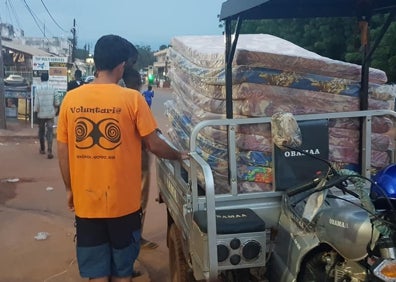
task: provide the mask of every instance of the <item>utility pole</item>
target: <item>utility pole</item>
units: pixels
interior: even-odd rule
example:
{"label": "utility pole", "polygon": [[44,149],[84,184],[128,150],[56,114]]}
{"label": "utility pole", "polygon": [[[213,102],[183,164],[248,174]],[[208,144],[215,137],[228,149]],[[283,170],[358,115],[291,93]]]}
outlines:
{"label": "utility pole", "polygon": [[73,28],[71,30],[73,36],[72,39],[72,47],[71,62],[74,63],[75,59],[76,47],[77,43],[76,34],[76,21],[77,20],[73,19]]}
{"label": "utility pole", "polygon": [[4,65],[2,48],[1,33],[0,31],[0,129],[6,129],[6,124],[5,105],[5,97],[4,78]]}

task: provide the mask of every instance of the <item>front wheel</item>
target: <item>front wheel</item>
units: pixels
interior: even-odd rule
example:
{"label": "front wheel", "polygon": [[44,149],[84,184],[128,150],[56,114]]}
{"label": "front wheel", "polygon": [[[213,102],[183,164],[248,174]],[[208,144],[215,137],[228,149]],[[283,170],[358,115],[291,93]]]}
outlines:
{"label": "front wheel", "polygon": [[333,265],[328,263],[329,259],[333,255],[335,255],[330,252],[322,251],[315,254],[311,255],[306,259],[304,261],[301,268],[297,281],[300,282],[316,282],[320,281],[323,282],[327,282],[334,281],[334,262]]}
{"label": "front wheel", "polygon": [[183,246],[181,233],[177,226],[173,223],[170,228],[168,236],[169,257],[171,280],[171,282],[194,282],[196,281],[193,277],[192,271],[189,266],[184,256],[183,250]]}

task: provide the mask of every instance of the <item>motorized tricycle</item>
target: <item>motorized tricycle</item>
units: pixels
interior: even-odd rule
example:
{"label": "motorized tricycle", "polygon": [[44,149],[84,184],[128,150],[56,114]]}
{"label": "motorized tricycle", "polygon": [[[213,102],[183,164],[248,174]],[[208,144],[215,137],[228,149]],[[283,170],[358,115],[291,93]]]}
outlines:
{"label": "motorized tricycle", "polygon": [[[379,176],[387,176],[386,170],[380,172],[375,181],[371,180],[371,131],[373,118],[386,116],[396,117],[396,113],[389,110],[368,110],[368,64],[372,49],[365,49],[362,67],[361,96],[361,111],[298,115],[288,119],[288,124],[301,129],[302,143],[300,147],[288,142],[282,142],[273,148],[274,190],[251,193],[240,193],[238,181],[236,128],[245,125],[271,125],[271,132],[274,137],[274,121],[272,117],[242,118],[233,118],[232,85],[232,62],[242,21],[251,19],[309,17],[359,16],[359,21],[367,21],[372,14],[389,12],[390,16],[385,25],[389,25],[396,10],[396,1],[345,1],[323,0],[319,1],[265,0],[246,2],[235,0],[228,0],[223,5],[220,17],[225,27],[225,42],[226,118],[203,121],[194,126],[189,137],[190,160],[180,163],[158,159],[156,165],[160,202],[166,203],[168,218],[168,243],[171,280],[176,282],[199,281],[272,281],[276,282],[305,281],[396,281],[395,240],[395,218],[391,187]],[[327,160],[328,144],[328,121],[347,118],[357,119],[360,123],[360,150],[359,171],[333,167]],[[217,186],[212,168],[200,154],[199,145],[200,132],[207,127],[218,127],[227,128],[228,171],[227,193],[215,193]],[[235,26],[235,34],[230,33]]]}

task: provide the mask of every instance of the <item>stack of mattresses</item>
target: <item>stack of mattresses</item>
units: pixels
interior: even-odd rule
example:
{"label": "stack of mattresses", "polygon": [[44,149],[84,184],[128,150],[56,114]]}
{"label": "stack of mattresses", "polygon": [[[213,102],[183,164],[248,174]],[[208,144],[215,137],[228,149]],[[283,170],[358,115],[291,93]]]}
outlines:
{"label": "stack of mattresses", "polygon": [[[330,59],[306,50],[282,39],[269,35],[240,35],[238,45],[233,63],[233,112],[235,118],[272,116],[275,112],[286,111],[294,114],[327,113],[359,110],[360,66]],[[175,143],[188,150],[189,136],[193,127],[202,120],[218,118],[225,118],[225,95],[224,36],[183,36],[172,39],[169,57],[172,62],[172,68],[169,74],[176,97],[175,101],[166,103],[168,117],[173,124],[169,134]],[[270,190],[272,179],[272,145],[269,125],[248,125],[237,127],[238,186],[241,192]],[[359,121],[355,119],[330,120],[329,131],[329,159],[343,167],[357,165],[359,161]],[[227,182],[228,168],[227,133],[224,127],[207,127],[200,133],[198,141],[198,152],[211,165],[220,191]],[[396,89],[392,86],[386,85],[387,77],[383,71],[370,68],[369,99],[369,109],[393,109]],[[391,140],[385,133],[392,127],[392,122],[387,118],[374,118],[372,129],[372,166],[377,168],[386,166],[389,162],[388,150]]]}

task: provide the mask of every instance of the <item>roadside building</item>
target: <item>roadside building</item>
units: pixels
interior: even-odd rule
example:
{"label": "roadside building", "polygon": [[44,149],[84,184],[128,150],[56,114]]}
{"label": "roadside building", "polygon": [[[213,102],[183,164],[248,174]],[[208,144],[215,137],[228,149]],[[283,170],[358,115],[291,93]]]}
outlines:
{"label": "roadside building", "polygon": [[170,81],[168,77],[168,72],[170,68],[171,67],[170,62],[168,55],[168,48],[164,49],[154,53],[155,61],[153,65],[155,75],[156,73],[156,78],[159,79],[161,88],[162,87],[169,87],[170,83]]}

